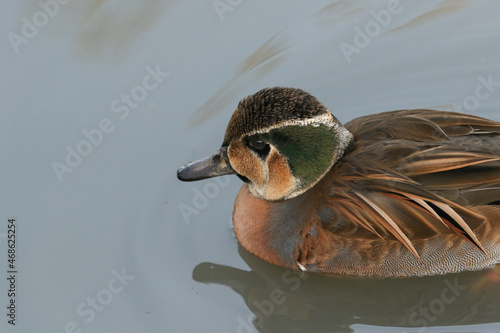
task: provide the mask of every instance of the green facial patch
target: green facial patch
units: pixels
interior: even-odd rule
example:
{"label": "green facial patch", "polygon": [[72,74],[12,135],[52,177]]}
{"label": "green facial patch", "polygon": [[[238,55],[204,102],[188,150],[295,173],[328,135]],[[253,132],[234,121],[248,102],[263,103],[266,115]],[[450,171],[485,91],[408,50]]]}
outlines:
{"label": "green facial patch", "polygon": [[272,144],[278,149],[278,151],[288,159],[290,167],[295,177],[302,181],[302,188],[306,187],[310,184],[316,182],[331,166],[335,157],[334,153],[337,146],[337,141],[335,133],[332,129],[325,125],[312,126],[290,125],[274,129],[267,133],[262,135],[263,139]]}

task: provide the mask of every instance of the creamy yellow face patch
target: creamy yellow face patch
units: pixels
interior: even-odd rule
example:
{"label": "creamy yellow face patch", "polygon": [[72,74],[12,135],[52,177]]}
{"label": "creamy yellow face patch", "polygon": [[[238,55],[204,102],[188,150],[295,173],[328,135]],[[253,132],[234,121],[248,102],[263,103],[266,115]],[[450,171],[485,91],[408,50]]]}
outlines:
{"label": "creamy yellow face patch", "polygon": [[291,171],[288,161],[275,147],[271,145],[269,153],[266,159],[259,158],[254,152],[240,141],[235,141],[228,147],[228,154],[231,165],[236,172],[250,180],[249,187],[249,191],[256,196],[268,200],[279,200],[290,196],[296,189],[298,184]]}
{"label": "creamy yellow face patch", "polygon": [[244,145],[241,141],[234,141],[228,148],[228,154],[231,165],[236,172],[252,181],[258,187],[262,188],[265,182],[266,174],[266,170],[265,170],[261,160],[257,156],[251,152],[249,148]]}
{"label": "creamy yellow face patch", "polygon": [[296,183],[289,166],[287,159],[283,156],[272,146],[266,162],[269,176],[265,187],[264,194],[265,198],[269,200],[277,200],[288,196],[296,187]]}

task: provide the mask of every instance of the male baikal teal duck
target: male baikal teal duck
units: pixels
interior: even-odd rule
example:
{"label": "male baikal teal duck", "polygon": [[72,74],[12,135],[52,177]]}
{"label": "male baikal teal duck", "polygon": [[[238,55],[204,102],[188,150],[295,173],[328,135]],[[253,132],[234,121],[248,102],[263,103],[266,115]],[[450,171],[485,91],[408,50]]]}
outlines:
{"label": "male baikal teal duck", "polygon": [[407,110],[387,112],[358,118],[343,125],[314,97],[301,89],[277,87],[264,89],[242,100],[230,120],[220,149],[210,157],[187,164],[179,169],[177,177],[185,182],[236,173],[245,183],[236,197],[233,214],[234,231],[239,242],[249,251],[268,262],[288,268],[306,271],[369,276],[403,276],[440,274],[485,268],[500,262],[500,123],[467,114],[429,110]]}

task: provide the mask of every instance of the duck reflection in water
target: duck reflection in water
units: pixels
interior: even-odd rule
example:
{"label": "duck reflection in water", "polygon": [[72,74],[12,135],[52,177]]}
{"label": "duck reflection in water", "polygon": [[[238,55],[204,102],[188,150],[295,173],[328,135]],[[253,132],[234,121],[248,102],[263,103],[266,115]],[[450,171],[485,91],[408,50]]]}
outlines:
{"label": "duck reflection in water", "polygon": [[193,269],[193,280],[203,283],[224,285],[231,288],[241,296],[251,312],[242,314],[234,319],[235,332],[355,332],[351,326],[357,324],[401,328],[400,332],[419,332],[426,327],[440,326],[473,325],[500,321],[500,267],[480,271],[421,277],[390,278],[354,277],[347,276],[311,273],[287,269],[270,264],[257,258],[239,245],[239,253],[252,270],[248,271],[213,263],[200,263]]}

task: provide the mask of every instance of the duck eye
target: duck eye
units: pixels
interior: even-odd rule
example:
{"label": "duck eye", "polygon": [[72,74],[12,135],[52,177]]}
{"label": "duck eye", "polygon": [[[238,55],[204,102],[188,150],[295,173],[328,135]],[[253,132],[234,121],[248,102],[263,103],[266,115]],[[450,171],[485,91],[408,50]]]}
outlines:
{"label": "duck eye", "polygon": [[259,150],[263,150],[266,146],[266,143],[264,141],[260,140],[258,140],[254,139],[249,142],[249,145],[256,150],[261,151]]}
{"label": "duck eye", "polygon": [[260,157],[264,159],[266,158],[270,151],[270,145],[265,141],[260,139],[260,136],[255,136],[251,137],[247,137],[244,142],[248,147]]}

